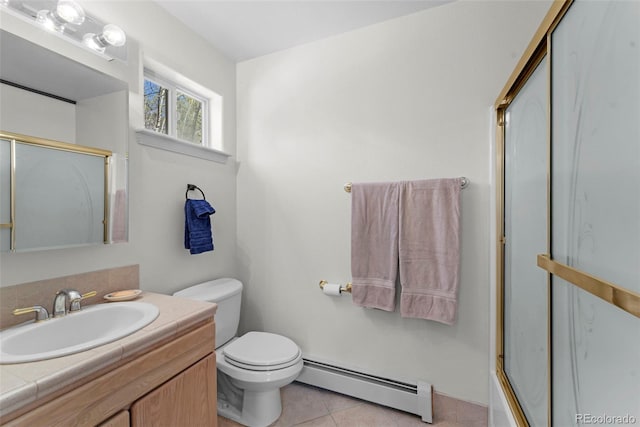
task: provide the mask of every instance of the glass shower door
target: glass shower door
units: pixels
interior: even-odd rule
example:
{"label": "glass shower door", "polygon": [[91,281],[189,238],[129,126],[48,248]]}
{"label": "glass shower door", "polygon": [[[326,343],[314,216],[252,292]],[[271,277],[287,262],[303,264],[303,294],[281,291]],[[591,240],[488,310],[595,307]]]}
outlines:
{"label": "glass shower door", "polygon": [[536,266],[536,254],[547,252],[547,194],[546,177],[548,168],[547,155],[548,148],[547,139],[548,120],[547,103],[547,60],[543,57],[540,63],[506,110],[505,117],[504,164],[504,337],[503,341],[504,359],[504,371],[530,425],[546,426],[548,417],[548,377],[547,370],[548,359],[547,342],[548,318],[547,274]]}
{"label": "glass shower door", "polygon": [[498,216],[503,222],[498,248],[498,286],[497,376],[518,426],[640,425],[640,1],[601,0],[566,0],[554,3],[496,103],[498,163],[503,168],[500,174]]}
{"label": "glass shower door", "polygon": [[[640,2],[601,2],[575,1],[552,35],[552,167],[551,171],[552,219],[552,260],[640,294]],[[553,275],[552,312],[553,424],[560,426],[594,424],[615,425],[640,423],[640,319],[633,314]]]}

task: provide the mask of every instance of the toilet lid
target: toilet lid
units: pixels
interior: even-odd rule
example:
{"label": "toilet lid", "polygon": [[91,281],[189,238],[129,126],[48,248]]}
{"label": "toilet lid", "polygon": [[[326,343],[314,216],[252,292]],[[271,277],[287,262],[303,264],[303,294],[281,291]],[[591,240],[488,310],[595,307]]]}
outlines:
{"label": "toilet lid", "polygon": [[246,369],[255,370],[270,370],[281,369],[297,363],[301,356],[301,352],[298,346],[290,339],[280,335],[263,332],[250,332],[232,342],[223,349],[223,353],[226,361],[233,365]]}

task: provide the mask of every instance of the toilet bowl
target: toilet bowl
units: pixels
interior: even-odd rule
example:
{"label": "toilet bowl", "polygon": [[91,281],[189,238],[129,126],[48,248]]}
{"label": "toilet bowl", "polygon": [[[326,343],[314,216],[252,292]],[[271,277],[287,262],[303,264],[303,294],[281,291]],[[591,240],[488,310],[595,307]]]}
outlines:
{"label": "toilet bowl", "polygon": [[[282,409],[280,397],[280,388],[294,381],[303,368],[302,353],[290,339],[278,335],[261,332],[250,332],[216,350],[218,375],[226,377],[235,391],[242,390],[242,411],[234,410],[230,404],[228,395],[230,387],[226,385],[224,380],[219,382],[222,386],[219,414],[249,426],[268,426],[279,418]],[[287,354],[280,348],[282,359],[272,357],[274,352],[283,339],[289,341],[290,347],[295,346],[296,351]],[[261,357],[260,348],[272,354],[268,357]]]}
{"label": "toilet bowl", "polygon": [[235,279],[218,279],[187,288],[174,294],[176,296],[218,303],[215,319],[216,329],[216,357],[218,384],[218,414],[249,427],[266,427],[278,419],[282,410],[280,395],[280,388],[294,381],[300,373],[303,366],[302,353],[299,347],[289,338],[274,333],[262,332],[248,332],[240,337],[236,336],[239,318],[242,284]]}

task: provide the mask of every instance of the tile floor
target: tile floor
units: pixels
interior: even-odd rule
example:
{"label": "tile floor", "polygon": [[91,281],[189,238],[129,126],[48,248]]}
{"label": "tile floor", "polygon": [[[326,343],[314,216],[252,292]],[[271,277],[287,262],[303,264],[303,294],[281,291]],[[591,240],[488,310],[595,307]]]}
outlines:
{"label": "tile floor", "polygon": [[[426,427],[430,426],[445,427],[487,427],[488,417],[487,408],[482,406],[458,400],[438,394],[434,394],[434,424],[423,423],[418,416],[377,405],[347,396],[295,382],[282,389],[282,398],[283,410],[281,416],[271,427]],[[238,427],[239,424],[218,416],[218,427]]]}

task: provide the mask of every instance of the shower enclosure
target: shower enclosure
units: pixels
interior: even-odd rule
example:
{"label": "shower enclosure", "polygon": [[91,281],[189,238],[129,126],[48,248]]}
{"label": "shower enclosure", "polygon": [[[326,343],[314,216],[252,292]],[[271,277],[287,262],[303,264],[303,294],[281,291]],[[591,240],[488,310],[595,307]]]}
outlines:
{"label": "shower enclosure", "polygon": [[497,374],[518,425],[556,426],[640,424],[640,1],[555,1],[496,103],[498,154],[498,258]]}

